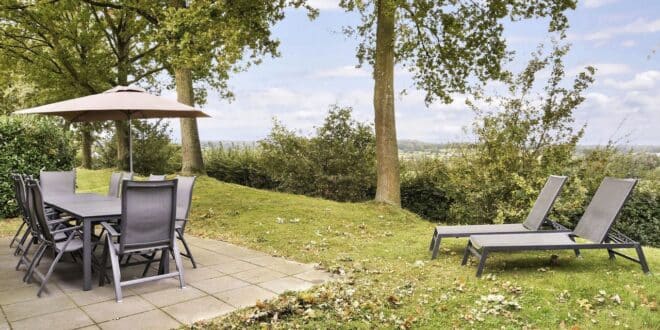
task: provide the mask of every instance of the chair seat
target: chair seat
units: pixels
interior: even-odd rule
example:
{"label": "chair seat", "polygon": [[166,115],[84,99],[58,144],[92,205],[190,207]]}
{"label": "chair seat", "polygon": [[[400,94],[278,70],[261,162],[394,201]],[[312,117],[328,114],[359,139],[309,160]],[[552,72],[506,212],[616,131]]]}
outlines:
{"label": "chair seat", "polygon": [[568,233],[523,233],[521,234],[474,235],[470,237],[470,242],[477,248],[518,247],[529,247],[546,246],[553,247],[570,246],[578,244],[572,240]]}
{"label": "chair seat", "polygon": [[[82,249],[83,245],[83,240],[77,237],[76,237],[72,239],[71,240],[67,246],[66,241],[56,242],[56,247],[58,251],[62,251],[64,248],[64,252],[69,252],[76,251]],[[65,247],[66,244],[66,249]]]}
{"label": "chair seat", "polygon": [[439,226],[437,226],[435,230],[437,234],[441,236],[458,237],[466,237],[472,235],[498,233],[507,233],[526,232],[531,231],[519,223],[513,224],[496,224],[474,225]]}

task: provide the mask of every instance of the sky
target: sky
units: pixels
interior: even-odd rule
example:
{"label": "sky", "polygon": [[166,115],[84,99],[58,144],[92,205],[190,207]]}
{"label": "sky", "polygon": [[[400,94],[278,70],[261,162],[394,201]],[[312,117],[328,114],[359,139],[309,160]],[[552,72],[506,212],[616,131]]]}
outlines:
{"label": "sky", "polygon": [[[198,119],[201,141],[254,141],[264,138],[269,132],[275,117],[289,128],[308,135],[321,125],[330,105],[349,106],[353,108],[355,119],[373,123],[373,81],[370,67],[356,68],[355,50],[358,41],[341,33],[343,26],[357,26],[360,18],[353,13],[347,13],[337,6],[338,0],[309,0],[310,4],[321,10],[317,20],[310,21],[303,10],[289,10],[285,19],[273,28],[274,37],[281,41],[281,57],[267,59],[261,64],[231,77],[229,84],[236,97],[232,102],[221,99],[214,91],[209,91],[207,103],[201,107],[213,117]],[[576,10],[567,12],[569,19],[568,41],[573,45],[565,60],[566,70],[571,78],[587,65],[597,67],[596,82],[585,92],[586,100],[575,112],[576,125],[587,125],[581,144],[606,144],[610,139],[622,144],[660,145],[660,0],[581,0]],[[395,73],[397,134],[399,139],[412,139],[430,142],[455,142],[473,140],[468,128],[474,120],[474,114],[464,104],[465,96],[457,95],[453,104],[424,104],[424,92],[414,88],[411,75],[399,67]],[[505,33],[509,49],[516,52],[514,61],[508,65],[514,71],[524,66],[539,43],[549,41],[546,19],[505,23]],[[178,122],[172,122],[173,138],[179,139]]]}

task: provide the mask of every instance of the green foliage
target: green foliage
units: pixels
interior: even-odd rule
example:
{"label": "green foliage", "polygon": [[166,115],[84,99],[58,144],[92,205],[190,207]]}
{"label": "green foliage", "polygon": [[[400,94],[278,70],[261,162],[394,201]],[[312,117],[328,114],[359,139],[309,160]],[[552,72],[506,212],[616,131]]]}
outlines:
{"label": "green foliage", "polygon": [[273,189],[278,186],[266,171],[261,152],[256,148],[245,146],[230,146],[226,147],[222,144],[213,144],[204,147],[204,161],[207,174],[212,177],[224,182],[234,183],[246,186],[262,189]]}
{"label": "green foliage", "polygon": [[[541,50],[536,53],[528,65],[509,85],[510,96],[498,98],[497,111],[489,112],[477,110],[478,119],[473,128],[478,142],[471,146],[462,148],[458,156],[453,160],[450,170],[453,203],[450,210],[452,221],[464,223],[496,223],[519,222],[525,217],[539,190],[550,174],[566,174],[571,164],[575,145],[583,133],[583,129],[574,130],[572,115],[574,110],[584,99],[582,93],[593,81],[594,70],[590,68],[576,77],[570,89],[563,87],[564,69],[561,59],[569,48],[556,45],[550,55],[544,57]],[[561,196],[572,196],[568,199],[562,198],[556,209],[575,209],[581,204],[585,191],[579,186],[579,179],[574,178]],[[551,74],[541,94],[534,93],[535,77],[539,72],[550,65]],[[485,98],[486,104],[493,104],[493,99]]]}
{"label": "green foliage", "polygon": [[[628,152],[619,150],[611,145],[603,147],[595,149],[584,155],[577,167],[576,174],[582,178],[582,183],[589,196],[593,195],[604,177],[638,178],[639,182],[622,211],[619,219],[614,227],[628,236],[645,244],[655,246],[660,246],[660,157],[653,154]],[[584,209],[586,202],[583,206],[575,208],[571,217],[574,223],[578,220]]]}
{"label": "green foliage", "polygon": [[[145,120],[132,120],[133,148],[133,154],[134,172],[141,175],[174,173],[178,171],[181,165],[180,146],[172,144],[170,137],[171,130],[168,124],[161,121],[150,122]],[[95,150],[98,155],[97,166],[104,168],[117,168],[117,163],[116,136],[112,135],[111,137],[99,139],[96,146]]]}
{"label": "green foliage", "polygon": [[332,106],[322,126],[317,128],[316,135],[310,138],[299,136],[276,122],[273,129],[267,138],[259,143],[269,175],[277,182],[279,190],[342,201],[357,201],[369,199],[373,196],[375,179],[375,140],[372,128],[368,125],[357,122],[351,118],[352,109]]}
{"label": "green foliage", "polygon": [[506,50],[506,39],[503,34],[505,21],[547,17],[549,23],[548,32],[558,31],[563,34],[569,23],[564,11],[576,8],[576,0],[453,1],[423,0],[402,1],[394,0],[341,0],[339,5],[349,11],[356,11],[361,14],[362,20],[360,26],[346,28],[347,33],[357,35],[361,41],[357,49],[357,57],[360,63],[373,63],[375,57],[376,33],[376,3],[381,6],[394,6],[397,14],[395,44],[395,59],[413,73],[416,88],[426,91],[426,101],[430,103],[436,99],[449,103],[452,99],[452,93],[470,91],[472,78],[482,82],[492,79],[507,79],[509,74],[503,69],[503,63],[510,60],[512,53]]}
{"label": "green foliage", "polygon": [[69,170],[73,167],[74,153],[71,141],[71,134],[61,127],[61,123],[52,119],[0,116],[0,217],[12,216],[16,214],[16,204],[14,198],[13,184],[10,178],[10,173],[23,173],[37,176],[41,169],[50,170]]}
{"label": "green foliage", "polygon": [[428,220],[448,222],[448,213],[451,202],[447,194],[447,188],[448,172],[446,164],[440,159],[425,157],[425,158],[402,161],[401,176],[401,199],[402,207]]}

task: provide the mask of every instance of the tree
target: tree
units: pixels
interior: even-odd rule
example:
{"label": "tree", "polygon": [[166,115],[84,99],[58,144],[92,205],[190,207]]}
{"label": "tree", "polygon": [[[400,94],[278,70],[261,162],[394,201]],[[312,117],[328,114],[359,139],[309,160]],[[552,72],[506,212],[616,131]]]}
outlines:
{"label": "tree", "polygon": [[[25,4],[21,1],[7,1],[0,8],[0,52],[4,66],[10,66],[34,91],[30,106],[98,93],[118,84],[128,84],[151,79],[162,67],[156,67],[148,56],[154,52],[142,39],[148,32],[145,25],[129,11],[119,11],[97,10],[96,6],[76,1],[54,1]],[[117,168],[128,169],[128,127],[125,121],[117,121],[116,126],[118,157]],[[78,124],[82,144],[83,166],[91,166],[92,132],[104,126],[100,124]]]}
{"label": "tree", "polygon": [[[307,7],[312,17],[317,12],[305,5],[305,0],[249,1],[220,1],[200,0],[192,1],[172,0],[150,1],[105,1],[84,0],[97,6],[131,11],[148,23],[151,35],[148,42],[154,50],[157,62],[166,67],[170,75],[174,77],[179,101],[190,105],[204,103],[206,94],[203,88],[209,86],[219,91],[223,97],[232,97],[227,85],[230,74],[246,70],[249,66],[260,63],[262,58],[267,55],[278,56],[277,50],[279,42],[271,38],[270,28],[276,23],[284,18],[284,10],[289,7]],[[204,171],[196,119],[181,119],[182,156],[182,173],[192,173]]]}
{"label": "tree", "polygon": [[[578,209],[582,206],[585,192],[581,185],[584,175],[570,175],[571,168],[575,166],[574,150],[584,131],[584,127],[574,127],[573,113],[585,99],[584,93],[594,80],[594,68],[588,67],[574,78],[570,87],[566,86],[564,65],[561,58],[569,51],[567,46],[555,45],[551,53],[546,56],[540,48],[522,71],[508,83],[508,95],[494,97],[483,95],[478,97],[493,109],[489,112],[472,106],[478,116],[472,130],[477,138],[476,144],[463,148],[454,160],[450,169],[450,180],[453,192],[450,219],[460,223],[492,223],[519,222],[524,218],[540,188],[550,174],[563,174],[572,176],[569,184],[564,188],[560,202],[553,208],[559,212]],[[546,83],[541,90],[536,80],[547,67],[551,73]]]}
{"label": "tree", "polygon": [[503,35],[503,19],[508,18],[514,21],[539,17],[550,17],[549,31],[564,31],[568,25],[564,10],[576,8],[576,0],[495,0],[489,1],[451,0],[341,0],[340,5],[347,10],[360,12],[363,22],[356,28],[347,29],[349,33],[357,35],[361,40],[357,50],[357,57],[360,65],[366,62],[374,66],[374,103],[377,152],[377,186],[376,201],[400,205],[399,169],[394,106],[394,65],[398,62],[412,72],[416,87],[425,91],[427,104],[437,100],[447,103],[451,103],[453,94],[473,91],[474,84],[493,79],[506,79],[508,75],[501,65],[510,58],[511,53],[506,51],[506,41]]}

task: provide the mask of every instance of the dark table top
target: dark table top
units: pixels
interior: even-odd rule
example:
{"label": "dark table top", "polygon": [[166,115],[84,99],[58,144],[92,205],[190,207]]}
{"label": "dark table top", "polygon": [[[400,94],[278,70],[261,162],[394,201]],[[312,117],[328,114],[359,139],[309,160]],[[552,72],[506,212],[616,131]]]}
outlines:
{"label": "dark table top", "polygon": [[119,218],[121,215],[121,199],[93,193],[82,193],[80,194],[49,196],[44,196],[45,203],[57,209],[68,213],[78,218]]}

